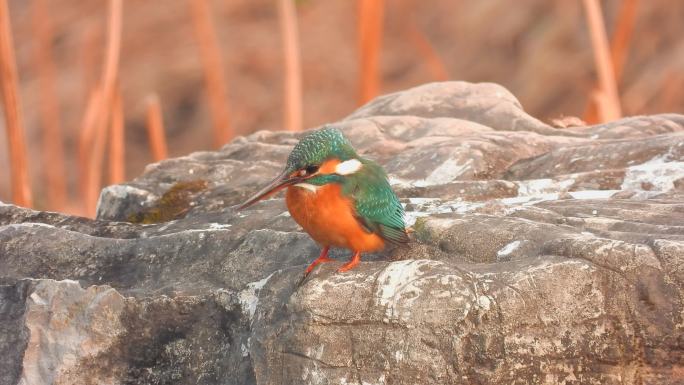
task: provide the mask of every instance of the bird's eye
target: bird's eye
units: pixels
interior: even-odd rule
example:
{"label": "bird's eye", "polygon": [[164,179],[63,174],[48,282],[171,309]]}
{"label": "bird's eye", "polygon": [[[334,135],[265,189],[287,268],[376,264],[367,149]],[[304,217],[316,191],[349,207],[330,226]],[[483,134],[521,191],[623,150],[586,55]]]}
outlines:
{"label": "bird's eye", "polygon": [[317,165],[310,165],[305,168],[306,175],[311,175],[315,173],[319,170],[319,166]]}

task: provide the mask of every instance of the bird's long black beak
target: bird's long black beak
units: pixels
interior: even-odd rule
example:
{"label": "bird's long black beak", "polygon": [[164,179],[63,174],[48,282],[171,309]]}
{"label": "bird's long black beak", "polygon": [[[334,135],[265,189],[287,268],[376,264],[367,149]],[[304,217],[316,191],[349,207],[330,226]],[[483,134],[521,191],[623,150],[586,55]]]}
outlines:
{"label": "bird's long black beak", "polygon": [[304,179],[300,177],[289,177],[287,170],[278,176],[265,187],[252,196],[239,206],[238,205],[238,210],[244,209],[254,204],[259,201],[267,198],[273,195],[284,188],[297,183]]}

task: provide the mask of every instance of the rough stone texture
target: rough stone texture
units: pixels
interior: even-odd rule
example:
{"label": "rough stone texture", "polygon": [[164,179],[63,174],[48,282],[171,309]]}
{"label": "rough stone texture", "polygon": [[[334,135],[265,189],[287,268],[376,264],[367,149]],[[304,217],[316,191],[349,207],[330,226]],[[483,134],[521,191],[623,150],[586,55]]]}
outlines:
{"label": "rough stone texture", "polygon": [[[338,263],[323,265],[298,287],[304,266],[317,255],[317,246],[291,221],[280,197],[239,213],[233,207],[275,175],[300,134],[261,132],[236,140],[217,152],[203,152],[150,165],[142,176],[128,183],[103,189],[96,221],[0,205],[0,380],[4,384],[82,383],[139,384],[682,384],[684,375],[684,115],[664,115],[628,118],[606,125],[555,129],[527,115],[510,93],[496,84],[434,83],[376,99],[338,124],[362,153],[384,164],[405,206],[415,241],[409,246],[365,257],[360,267],[346,274],[335,273]],[[346,260],[348,252],[337,250],[333,255]]]}

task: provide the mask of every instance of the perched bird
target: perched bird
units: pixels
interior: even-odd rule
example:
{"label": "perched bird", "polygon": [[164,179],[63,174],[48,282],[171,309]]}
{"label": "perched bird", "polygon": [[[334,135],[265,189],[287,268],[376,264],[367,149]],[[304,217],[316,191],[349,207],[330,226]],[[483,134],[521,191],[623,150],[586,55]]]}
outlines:
{"label": "perched bird", "polygon": [[238,208],[243,209],[286,188],[286,205],[292,217],[322,248],[320,256],[309,265],[305,272],[305,277],[320,263],[332,261],[328,256],[329,247],[347,248],[354,253],[350,261],[339,268],[337,272],[345,272],[357,266],[360,261],[361,253],[377,251],[389,244],[406,244],[409,239],[405,228],[404,211],[396,195],[389,184],[386,173],[381,166],[370,160],[360,157],[349,142],[338,129],[327,126],[322,129],[310,132],[297,143],[288,158],[284,171],[267,186],[258,192]]}

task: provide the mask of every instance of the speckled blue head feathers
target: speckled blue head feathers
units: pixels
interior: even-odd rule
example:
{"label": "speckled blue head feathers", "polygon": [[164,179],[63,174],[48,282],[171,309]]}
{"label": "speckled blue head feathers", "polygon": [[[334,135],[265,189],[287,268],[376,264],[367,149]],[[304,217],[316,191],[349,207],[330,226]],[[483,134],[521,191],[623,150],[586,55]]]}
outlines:
{"label": "speckled blue head feathers", "polygon": [[293,149],[288,158],[286,168],[291,171],[303,168],[312,165],[318,165],[327,159],[334,158],[344,161],[356,157],[356,153],[348,139],[346,139],[340,130],[331,126],[326,126],[318,130],[313,131],[305,135],[297,144]]}

